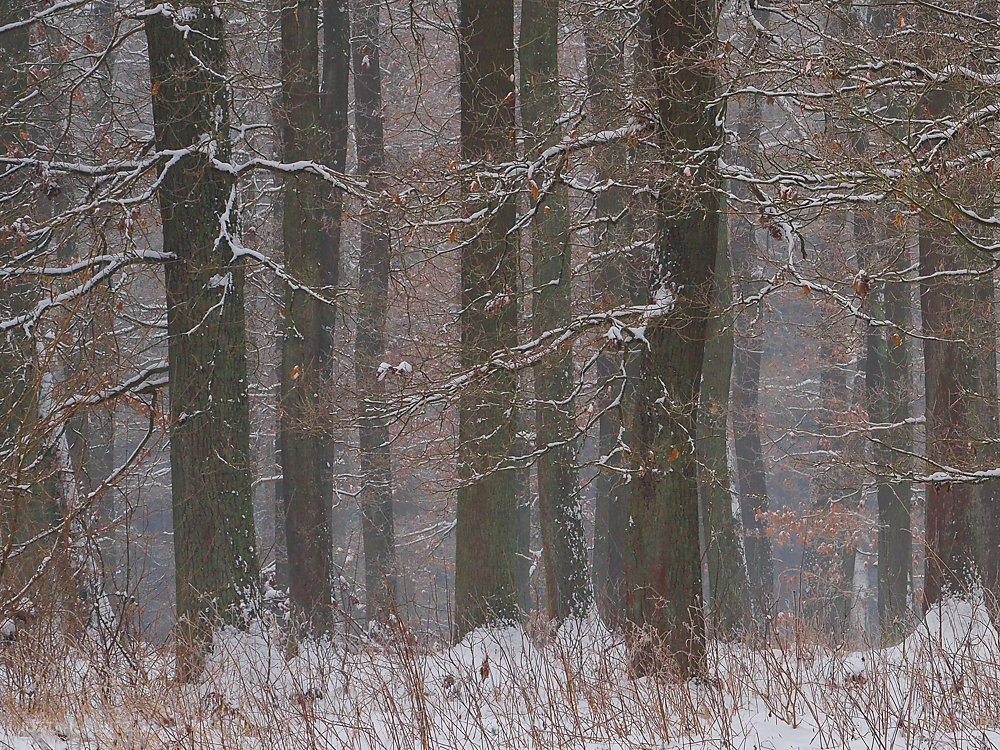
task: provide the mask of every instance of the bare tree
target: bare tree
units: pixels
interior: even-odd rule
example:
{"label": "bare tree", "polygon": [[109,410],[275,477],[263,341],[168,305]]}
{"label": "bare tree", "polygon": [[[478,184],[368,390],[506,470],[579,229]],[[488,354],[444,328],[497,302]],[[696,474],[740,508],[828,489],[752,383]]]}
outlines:
{"label": "bare tree", "polygon": [[254,607],[258,583],[258,563],[252,501],[244,309],[244,262],[239,250],[235,180],[215,163],[230,158],[229,107],[224,19],[209,1],[185,7],[182,20],[171,11],[146,15],[145,23],[152,85],[156,148],[177,154],[162,165],[158,191],[166,266],[171,421],[170,442],[174,549],[181,674],[190,677],[199,671],[202,655],[216,623],[243,624]]}
{"label": "bare tree", "polygon": [[[514,159],[514,49],[512,0],[459,0],[459,72],[461,99],[461,158],[472,167],[471,177],[463,182],[462,189],[471,222],[461,241],[461,366],[472,370],[486,363],[493,352],[513,348],[517,343],[517,303],[518,239],[510,232],[515,220],[516,200],[488,173],[491,162]],[[517,374],[487,366],[460,395],[458,514],[457,518],[455,607],[458,637],[487,622],[518,619],[517,580],[517,496],[515,470],[507,465],[516,430],[516,409],[512,408]]]}
{"label": "bare tree", "polygon": [[638,376],[632,444],[632,498],[627,579],[630,592],[629,620],[650,642],[635,650],[634,667],[641,673],[663,669],[663,650],[673,657],[680,675],[689,676],[702,671],[705,649],[705,627],[702,603],[697,480],[693,444],[697,423],[697,406],[704,354],[709,301],[719,234],[718,174],[714,166],[721,137],[716,114],[710,104],[716,88],[715,72],[707,63],[715,44],[715,14],[712,2],[685,3],[661,0],[650,3],[651,54],[658,120],[657,145],[669,168],[668,183],[658,186],[658,235],[652,258],[644,336],[648,344]]}
{"label": "bare tree", "polygon": [[[363,484],[360,491],[368,616],[369,620],[385,621],[397,609],[398,581],[393,514],[390,436],[384,414],[384,379],[387,373],[381,365],[385,350],[385,333],[388,299],[391,240],[387,214],[376,209],[368,213],[361,226],[359,246],[358,315],[355,343],[355,376],[359,392],[359,431]],[[355,27],[352,43],[355,97],[355,122],[359,174],[368,177],[370,188],[375,188],[384,175],[385,162],[381,87],[379,1],[375,0],[357,0],[353,11]]]}

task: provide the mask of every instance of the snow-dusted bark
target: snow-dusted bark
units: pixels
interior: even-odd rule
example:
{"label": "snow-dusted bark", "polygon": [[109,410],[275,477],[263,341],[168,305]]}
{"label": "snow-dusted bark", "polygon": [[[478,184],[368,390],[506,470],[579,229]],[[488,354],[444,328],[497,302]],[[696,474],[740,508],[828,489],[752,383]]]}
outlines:
{"label": "snow-dusted bark", "polygon": [[[455,610],[458,637],[485,623],[518,620],[517,506],[516,469],[504,465],[511,454],[517,425],[514,397],[517,375],[510,371],[487,368],[461,389],[460,404]],[[494,351],[516,349],[518,312],[515,294],[518,283],[518,239],[509,232],[514,225],[516,205],[513,196],[491,194],[488,174],[462,184],[468,213],[477,216],[484,207],[489,217],[470,226],[461,239],[461,367],[471,369],[489,362]],[[480,164],[486,172],[490,162],[513,158],[514,143],[511,137],[515,122],[513,0],[461,0],[459,4],[459,68],[461,107],[461,155],[463,162]]]}
{"label": "snow-dusted bark", "polygon": [[[359,393],[359,436],[363,482],[360,492],[363,543],[365,556],[365,585],[368,621],[385,621],[397,611],[399,574],[395,546],[390,435],[385,419],[384,355],[390,264],[391,239],[387,215],[377,208],[363,216],[359,243],[358,316],[356,332],[354,370]],[[381,179],[385,166],[380,55],[380,0],[355,0],[352,45],[355,99],[355,118],[359,173],[375,183]]]}
{"label": "snow-dusted bark", "polygon": [[[594,599],[588,564],[576,460],[577,427],[575,421],[574,382],[572,347],[566,345],[537,363],[534,371],[535,419],[539,500],[548,615],[557,620],[587,615]],[[533,270],[532,325],[535,336],[568,324],[572,313],[570,221],[567,186],[558,180],[543,192],[537,183],[542,175],[533,175],[529,182],[533,213],[530,229]],[[519,48],[522,123],[529,153],[559,140],[560,129],[556,123],[561,112],[558,59],[559,5],[556,0],[522,0]]]}
{"label": "snow-dusted bark", "polygon": [[657,203],[658,235],[651,265],[644,337],[649,346],[643,353],[637,385],[632,443],[632,501],[628,543],[629,620],[642,639],[635,650],[634,667],[644,673],[662,671],[664,653],[671,655],[681,676],[693,676],[704,668],[705,634],[699,541],[697,477],[694,444],[710,294],[721,219],[718,196],[717,152],[721,135],[715,108],[709,105],[717,86],[714,71],[705,63],[715,48],[715,15],[712,3],[656,0],[648,5],[651,32],[650,55],[659,120],[658,145],[673,179],[681,181],[661,189]]}
{"label": "snow-dusted bark", "polygon": [[[712,293],[712,316],[707,329],[698,415],[697,456],[703,537],[708,576],[709,608],[716,631],[721,635],[734,636],[746,627],[749,613],[748,580],[742,540],[742,528],[733,512],[728,449],[728,433],[733,352],[732,283],[726,223],[724,219],[719,221],[720,232]],[[719,210],[724,217],[727,211]]]}
{"label": "snow-dusted bark", "polygon": [[224,20],[213,3],[206,0],[186,6],[182,25],[168,8],[144,18],[151,76],[156,148],[177,150],[179,156],[161,171],[158,191],[164,251],[172,260],[165,267],[167,308],[171,421],[170,458],[180,674],[189,677],[198,672],[215,624],[242,624],[255,604],[259,569],[252,500],[244,299],[244,260],[235,249],[235,184],[233,175],[215,168],[208,154],[187,149],[206,140],[221,160],[230,158],[229,110],[231,93],[227,84],[227,56]]}

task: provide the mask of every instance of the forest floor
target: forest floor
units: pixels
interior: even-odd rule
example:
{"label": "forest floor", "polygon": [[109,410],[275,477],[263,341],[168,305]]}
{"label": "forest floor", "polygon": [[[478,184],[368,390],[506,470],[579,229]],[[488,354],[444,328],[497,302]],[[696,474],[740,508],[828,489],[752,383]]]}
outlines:
{"label": "forest floor", "polygon": [[950,602],[934,610],[903,642],[885,649],[837,650],[810,645],[792,631],[771,649],[728,643],[712,643],[708,679],[687,683],[631,676],[624,640],[594,622],[572,623],[553,636],[530,638],[520,629],[476,631],[456,646],[420,646],[404,633],[348,648],[327,642],[301,644],[296,657],[285,659],[285,647],[267,633],[227,633],[217,641],[203,678],[194,685],[174,682],[168,657],[153,650],[108,659],[85,654],[79,646],[33,647],[16,639],[0,648],[0,749],[29,750],[196,748],[237,749],[526,748],[718,748],[791,750],[801,748],[958,748],[976,750],[1000,749],[1000,641],[984,609],[965,602]]}

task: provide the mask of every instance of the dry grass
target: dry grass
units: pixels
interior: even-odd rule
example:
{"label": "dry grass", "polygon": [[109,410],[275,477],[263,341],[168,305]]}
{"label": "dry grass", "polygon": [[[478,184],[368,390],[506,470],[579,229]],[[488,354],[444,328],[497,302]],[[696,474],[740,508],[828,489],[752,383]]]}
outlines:
{"label": "dry grass", "polygon": [[625,641],[589,622],[534,641],[516,629],[479,632],[450,649],[399,629],[377,641],[307,642],[289,659],[276,629],[222,635],[201,682],[185,685],[173,681],[169,652],[136,645],[109,658],[106,651],[40,631],[28,632],[0,648],[0,745],[21,747],[164,748],[497,748],[616,748],[707,747],[730,748],[989,748],[998,743],[1000,720],[1000,647],[984,610],[960,602],[933,614],[902,643],[890,648],[849,653],[821,647],[793,626],[767,648],[716,643],[710,653],[710,679],[695,684],[630,676]]}

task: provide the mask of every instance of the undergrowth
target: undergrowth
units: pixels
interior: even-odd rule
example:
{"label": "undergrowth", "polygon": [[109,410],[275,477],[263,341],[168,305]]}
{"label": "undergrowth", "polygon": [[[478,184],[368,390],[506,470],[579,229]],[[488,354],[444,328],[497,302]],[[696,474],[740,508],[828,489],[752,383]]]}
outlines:
{"label": "undergrowth", "polygon": [[956,600],[934,610],[900,643],[883,649],[830,649],[796,625],[773,635],[770,644],[712,642],[706,679],[688,682],[632,676],[626,640],[594,621],[570,622],[556,633],[528,635],[519,628],[476,631],[456,646],[417,636],[399,625],[375,638],[354,637],[300,642],[293,654],[279,629],[258,627],[249,633],[230,631],[219,634],[202,679],[187,685],[174,680],[171,650],[135,643],[111,649],[39,629],[27,630],[0,646],[0,746],[23,748],[279,748],[291,750],[322,748],[621,748],[705,747],[726,748],[989,748],[1000,744],[1000,646],[984,608]]}

